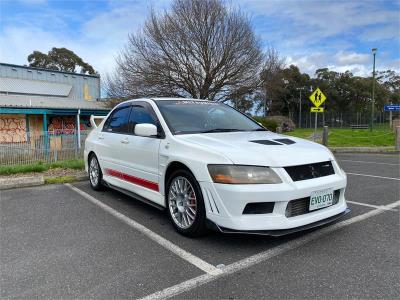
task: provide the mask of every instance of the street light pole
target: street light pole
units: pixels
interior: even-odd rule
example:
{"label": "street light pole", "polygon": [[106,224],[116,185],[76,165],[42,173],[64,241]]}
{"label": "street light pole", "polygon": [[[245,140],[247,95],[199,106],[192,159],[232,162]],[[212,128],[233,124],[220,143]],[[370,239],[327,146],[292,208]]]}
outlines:
{"label": "street light pole", "polygon": [[373,58],[373,77],[372,90],[372,94],[371,111],[370,129],[371,132],[373,129],[374,118],[374,114],[375,92],[375,64],[377,48],[373,48],[372,50]]}

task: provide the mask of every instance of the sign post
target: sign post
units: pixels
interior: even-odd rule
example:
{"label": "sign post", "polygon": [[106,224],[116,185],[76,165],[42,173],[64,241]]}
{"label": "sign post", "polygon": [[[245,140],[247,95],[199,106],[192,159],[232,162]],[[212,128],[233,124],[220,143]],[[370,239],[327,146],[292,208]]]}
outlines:
{"label": "sign post", "polygon": [[392,112],[395,111],[400,111],[400,104],[387,104],[385,105],[384,106],[384,111],[389,111],[390,124],[390,128],[392,128]]}
{"label": "sign post", "polygon": [[324,108],[319,106],[321,106],[325,101],[326,99],[326,97],[318,87],[310,96],[309,98],[310,100],[314,105],[314,107],[311,107],[311,112],[314,112],[315,114],[315,124],[313,140],[315,141],[316,139],[317,125],[318,117],[318,113],[320,113],[324,112]]}

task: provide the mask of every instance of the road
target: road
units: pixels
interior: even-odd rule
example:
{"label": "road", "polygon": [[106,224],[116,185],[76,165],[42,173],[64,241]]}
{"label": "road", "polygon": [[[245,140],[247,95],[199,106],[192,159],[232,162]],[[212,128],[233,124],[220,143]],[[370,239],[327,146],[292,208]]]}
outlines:
{"label": "road", "polygon": [[263,236],[211,234],[199,239],[184,238],[175,232],[163,212],[113,190],[97,192],[91,190],[88,182],[79,182],[72,185],[49,185],[38,187],[0,191],[1,298],[8,299],[90,299],[115,299],[138,298],[155,299],[174,298],[178,299],[199,298],[251,299],[304,298],[386,298],[400,298],[399,210],[400,196],[399,156],[386,154],[342,154],[337,156],[340,164],[348,174],[347,200],[353,212],[337,223],[317,229],[277,238]]}

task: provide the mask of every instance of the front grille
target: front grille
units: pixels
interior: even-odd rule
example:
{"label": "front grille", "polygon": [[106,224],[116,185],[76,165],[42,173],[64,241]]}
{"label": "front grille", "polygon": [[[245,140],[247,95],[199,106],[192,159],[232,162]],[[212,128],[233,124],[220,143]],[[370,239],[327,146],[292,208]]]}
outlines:
{"label": "front grille", "polygon": [[311,179],[331,175],[335,173],[332,164],[330,160],[325,162],[316,163],[312,164],[302,165],[287,167],[284,168],[289,175],[293,181],[298,181]]}
{"label": "front grille", "polygon": [[[306,197],[304,198],[298,199],[290,201],[287,206],[286,209],[285,213],[286,217],[292,217],[305,214],[319,210],[319,209],[311,211],[309,209],[310,201],[310,197]],[[333,205],[337,204],[339,201],[340,195],[340,191],[339,189],[334,191],[334,196],[332,204]],[[323,209],[325,208],[320,208]]]}

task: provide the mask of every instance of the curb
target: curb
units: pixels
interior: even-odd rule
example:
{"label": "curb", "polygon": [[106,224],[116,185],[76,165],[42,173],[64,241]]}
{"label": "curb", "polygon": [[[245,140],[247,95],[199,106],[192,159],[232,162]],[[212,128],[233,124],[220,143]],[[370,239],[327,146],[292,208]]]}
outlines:
{"label": "curb", "polygon": [[[15,188],[30,187],[44,185],[45,183],[45,178],[43,175],[38,175],[40,176],[21,177],[11,178],[0,179],[0,190],[14,189]],[[72,182],[77,181],[83,181],[88,179],[88,175],[86,174],[80,174],[76,175]],[[60,176],[58,176],[48,176],[47,178],[56,178]]]}
{"label": "curb", "polygon": [[397,150],[393,147],[329,147],[330,150],[335,153],[399,153],[399,150]]}
{"label": "curb", "polygon": [[44,177],[42,176],[37,176],[33,177],[22,177],[12,178],[0,179],[0,190],[10,189],[15,188],[26,187],[43,185],[44,183]]}

